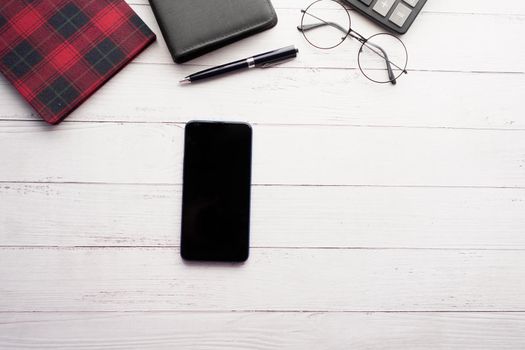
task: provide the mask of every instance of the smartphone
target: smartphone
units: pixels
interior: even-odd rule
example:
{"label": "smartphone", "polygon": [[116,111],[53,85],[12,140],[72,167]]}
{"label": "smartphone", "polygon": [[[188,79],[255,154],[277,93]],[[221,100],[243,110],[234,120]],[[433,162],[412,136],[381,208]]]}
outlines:
{"label": "smartphone", "polygon": [[181,238],[181,255],[183,259],[190,260],[239,262],[248,259],[249,251],[250,202],[251,183],[252,128],[247,124],[237,123],[191,121],[185,126]]}

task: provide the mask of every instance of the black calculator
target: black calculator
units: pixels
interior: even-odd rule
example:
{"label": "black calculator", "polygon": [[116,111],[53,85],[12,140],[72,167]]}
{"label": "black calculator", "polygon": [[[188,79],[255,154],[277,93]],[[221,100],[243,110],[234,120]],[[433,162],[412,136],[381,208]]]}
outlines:
{"label": "black calculator", "polygon": [[363,14],[378,24],[394,32],[401,34],[406,33],[425,4],[427,0],[345,0],[343,1],[359,12]]}

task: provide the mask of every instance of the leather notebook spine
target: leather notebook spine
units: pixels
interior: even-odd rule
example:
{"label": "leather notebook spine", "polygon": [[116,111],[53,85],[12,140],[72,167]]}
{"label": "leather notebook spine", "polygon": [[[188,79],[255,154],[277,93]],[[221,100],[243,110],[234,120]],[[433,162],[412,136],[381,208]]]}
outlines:
{"label": "leather notebook spine", "polygon": [[169,40],[168,32],[164,23],[164,17],[159,13],[154,1],[153,0],[149,0],[150,5],[154,14],[156,20],[158,24],[166,43],[173,60],[177,63],[180,63],[174,54],[175,50],[174,49],[171,45],[171,40]]}

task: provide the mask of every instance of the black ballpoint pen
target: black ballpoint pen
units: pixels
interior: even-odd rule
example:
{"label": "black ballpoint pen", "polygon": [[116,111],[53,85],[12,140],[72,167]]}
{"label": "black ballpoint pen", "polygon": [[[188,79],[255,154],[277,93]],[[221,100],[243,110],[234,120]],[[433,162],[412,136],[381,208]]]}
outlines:
{"label": "black ballpoint pen", "polygon": [[279,49],[260,54],[254,56],[207,69],[190,75],[179,82],[182,84],[187,84],[201,80],[218,76],[227,73],[243,69],[249,69],[257,67],[265,67],[289,59],[297,57],[298,50],[293,46],[288,46]]}

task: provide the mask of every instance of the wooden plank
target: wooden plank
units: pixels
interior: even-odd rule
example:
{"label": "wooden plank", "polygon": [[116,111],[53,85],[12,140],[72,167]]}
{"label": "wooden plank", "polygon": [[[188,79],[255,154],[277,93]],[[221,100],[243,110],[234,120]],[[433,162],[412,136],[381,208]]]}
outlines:
{"label": "wooden plank", "polygon": [[[414,28],[402,37],[409,51],[409,70],[428,70],[510,72],[525,72],[525,46],[515,44],[521,42],[525,29],[525,23],[520,16],[508,15],[473,15],[465,14],[459,15],[447,12],[439,13],[421,13]],[[301,14],[298,8],[277,9],[279,21],[276,27],[191,61],[191,65],[215,65],[291,44],[297,45],[300,52],[297,59],[283,65],[285,67],[357,68],[357,57],[359,46],[356,42],[350,40],[333,50],[319,50],[307,43],[303,36],[296,28],[300,23]],[[174,64],[170,56],[154,16],[149,6],[137,6],[133,8],[158,36],[158,42],[137,58],[136,62]],[[352,18],[352,25],[355,30],[368,37],[384,30],[363,17],[355,15]]]}
{"label": "wooden plank", "polygon": [[[512,14],[521,15],[525,14],[525,4],[519,0],[511,0],[503,2],[496,2],[489,0],[465,0],[461,1],[453,0],[442,0],[438,1],[428,1],[424,8],[424,12],[444,12],[464,14]],[[294,0],[272,0],[273,6],[278,9],[285,8],[291,8],[298,9],[302,8],[310,2],[307,0],[302,1]],[[148,0],[126,0],[129,4],[136,5],[149,5]]]}
{"label": "wooden plank", "polygon": [[383,348],[394,349],[517,349],[525,347],[525,314],[518,313],[311,313],[163,313],[30,313],[0,314],[0,347],[8,349],[52,349],[73,347],[87,349],[215,349],[219,348],[236,349],[310,349],[314,344],[317,349]]}
{"label": "wooden plank", "polygon": [[[195,118],[237,120],[268,124],[308,124],[478,128],[525,129],[525,114],[515,112],[521,109],[522,92],[525,88],[525,75],[412,72],[393,89],[371,84],[356,71],[279,69],[257,70],[207,83],[188,87],[179,87],[177,80],[191,71],[191,67],[184,68],[186,73],[179,72],[179,67],[162,65],[131,65],[126,68],[70,116],[66,121],[100,121],[183,122]],[[0,119],[13,119],[40,120],[13,88],[7,85],[0,85]],[[206,95],[206,103],[195,103],[195,98]],[[138,81],[149,89],[143,89],[136,85]],[[447,86],[448,91],[444,94],[442,86]]]}
{"label": "wooden plank", "polygon": [[150,125],[142,124],[127,125],[96,123],[92,124],[63,124],[55,128],[42,123],[12,122],[1,125],[0,144],[3,150],[2,157],[1,178],[12,177],[16,181],[24,181],[37,175],[43,181],[84,181],[80,178],[87,179],[119,178],[139,183],[148,182],[181,182],[181,175],[183,140],[182,126],[174,124],[166,125],[154,124]]}
{"label": "wooden plank", "polygon": [[[525,237],[523,233],[525,222],[525,190],[450,188],[298,187],[281,187],[255,186],[252,191],[251,247],[325,247],[338,248],[367,247],[372,248],[525,249]],[[0,246],[179,246],[181,189],[179,185],[167,186],[48,184],[15,184],[5,183],[0,186]]]}
{"label": "wooden plank", "polygon": [[1,248],[2,263],[0,267],[0,311],[230,311],[234,310],[253,311],[431,311],[525,311],[525,284],[522,267],[525,262],[523,251],[429,250],[252,249],[249,260],[242,265],[228,264],[186,263],[180,258],[178,249],[164,248],[80,248]]}
{"label": "wooden plank", "polygon": [[[343,127],[309,126],[265,126],[255,125],[252,184],[416,186],[523,187],[525,183],[525,136],[523,131]],[[175,124],[65,123],[56,127],[50,127],[41,123],[17,122],[0,122],[0,147],[3,151],[0,181],[130,183],[181,184],[183,147],[183,126]]]}

